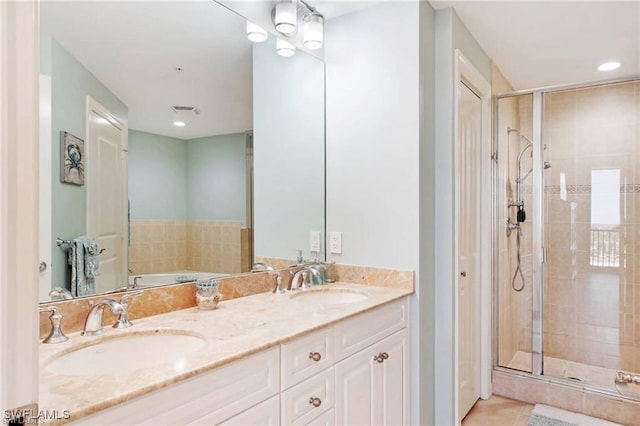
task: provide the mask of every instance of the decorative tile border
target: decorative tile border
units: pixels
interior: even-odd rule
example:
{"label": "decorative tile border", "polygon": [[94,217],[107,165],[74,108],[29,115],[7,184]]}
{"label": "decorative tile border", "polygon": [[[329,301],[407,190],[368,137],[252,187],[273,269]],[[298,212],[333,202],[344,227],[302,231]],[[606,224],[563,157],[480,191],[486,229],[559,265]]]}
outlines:
{"label": "decorative tile border", "polygon": [[[592,191],[592,185],[580,185],[574,184],[572,185],[566,185],[565,189],[568,194],[590,194]],[[640,184],[621,184],[619,188],[619,192],[627,194],[636,193],[640,193]],[[543,191],[547,194],[560,194],[562,187],[559,185],[546,185]],[[531,193],[531,187],[527,187],[529,191],[523,193]]]}

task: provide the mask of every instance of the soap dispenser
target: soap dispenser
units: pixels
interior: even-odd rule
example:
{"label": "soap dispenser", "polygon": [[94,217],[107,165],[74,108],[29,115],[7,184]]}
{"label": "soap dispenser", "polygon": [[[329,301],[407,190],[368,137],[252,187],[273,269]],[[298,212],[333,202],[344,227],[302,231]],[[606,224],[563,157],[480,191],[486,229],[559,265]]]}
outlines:
{"label": "soap dispenser", "polygon": [[318,272],[317,275],[312,275],[311,280],[312,284],[317,284],[322,285],[327,284],[327,269],[324,263],[320,260],[319,256],[319,252],[315,252],[315,256],[314,261],[312,268]]}

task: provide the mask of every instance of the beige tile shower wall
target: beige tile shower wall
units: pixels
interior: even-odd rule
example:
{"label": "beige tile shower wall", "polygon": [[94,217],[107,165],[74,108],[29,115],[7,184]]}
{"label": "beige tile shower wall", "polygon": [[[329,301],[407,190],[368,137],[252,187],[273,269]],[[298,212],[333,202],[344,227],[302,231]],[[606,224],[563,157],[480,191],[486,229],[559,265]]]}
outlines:
{"label": "beige tile shower wall", "polygon": [[151,221],[131,221],[130,269],[136,274],[143,274],[169,272],[184,270],[202,271],[233,274],[242,272],[241,253],[241,231],[245,225],[245,221],[192,221],[155,220]]}
{"label": "beige tile shower wall", "polygon": [[[543,136],[546,144],[545,159],[553,165],[545,173],[545,236],[549,254],[546,267],[544,339],[545,355],[603,367],[640,372],[640,248],[640,81],[546,94],[545,102]],[[619,210],[620,224],[615,227],[620,236],[620,264],[617,268],[591,265],[591,230],[599,224],[592,223],[593,194],[591,183],[592,170],[619,169],[620,177],[619,205],[603,206],[608,209]]]}
{"label": "beige tile shower wall", "polygon": [[131,224],[131,244],[129,250],[129,268],[136,274],[160,273],[187,269],[187,222],[182,220],[163,220],[141,221],[133,220]]}
{"label": "beige tile shower wall", "polygon": [[187,269],[192,270],[233,274],[242,272],[241,243],[241,231],[246,225],[244,221],[188,221],[187,226]]}

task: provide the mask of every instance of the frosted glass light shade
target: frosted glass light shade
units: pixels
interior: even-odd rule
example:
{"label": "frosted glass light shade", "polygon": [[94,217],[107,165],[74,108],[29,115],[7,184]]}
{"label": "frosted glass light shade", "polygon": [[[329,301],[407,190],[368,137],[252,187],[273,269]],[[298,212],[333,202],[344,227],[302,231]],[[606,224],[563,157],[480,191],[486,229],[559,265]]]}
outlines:
{"label": "frosted glass light shade", "polygon": [[276,30],[283,34],[290,34],[296,32],[297,16],[297,8],[295,2],[291,0],[284,0],[277,3],[275,7],[275,14],[274,21]]}
{"label": "frosted glass light shade", "polygon": [[278,55],[285,57],[289,57],[294,55],[296,50],[295,46],[285,40],[284,40],[278,38],[276,44],[276,50]]}
{"label": "frosted glass light shade", "polygon": [[323,16],[317,13],[310,13],[304,16],[303,30],[304,34],[304,46],[311,50],[316,50],[321,48],[323,43]]}
{"label": "frosted glass light shade", "polygon": [[246,25],[246,34],[248,39],[253,42],[262,42],[266,40],[268,36],[266,30],[259,26],[247,20]]}

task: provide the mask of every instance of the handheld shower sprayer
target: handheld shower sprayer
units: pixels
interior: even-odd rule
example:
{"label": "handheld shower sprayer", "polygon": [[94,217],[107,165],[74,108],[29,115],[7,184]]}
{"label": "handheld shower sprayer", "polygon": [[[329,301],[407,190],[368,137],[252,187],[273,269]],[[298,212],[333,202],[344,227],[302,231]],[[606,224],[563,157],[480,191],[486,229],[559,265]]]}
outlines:
{"label": "handheld shower sprayer", "polygon": [[[516,186],[516,192],[515,201],[511,200],[508,201],[508,208],[516,207],[516,223],[512,222],[510,217],[507,218],[507,236],[512,230],[516,230],[516,269],[513,275],[511,283],[512,289],[517,292],[523,291],[525,284],[525,279],[521,267],[521,256],[520,251],[522,231],[522,225],[526,220],[526,215],[524,201],[521,197],[521,183],[533,172],[533,166],[526,174],[522,175],[521,164],[522,158],[527,150],[533,151],[533,142],[528,137],[520,134],[519,140],[525,141],[525,145],[521,148],[518,154],[516,164],[516,176],[515,180]],[[507,139],[513,131],[519,134],[519,130],[507,126]],[[543,169],[547,169],[551,167],[550,163],[545,161],[543,164]],[[515,284],[519,277],[520,285]],[[547,149],[545,144],[542,149]]]}

